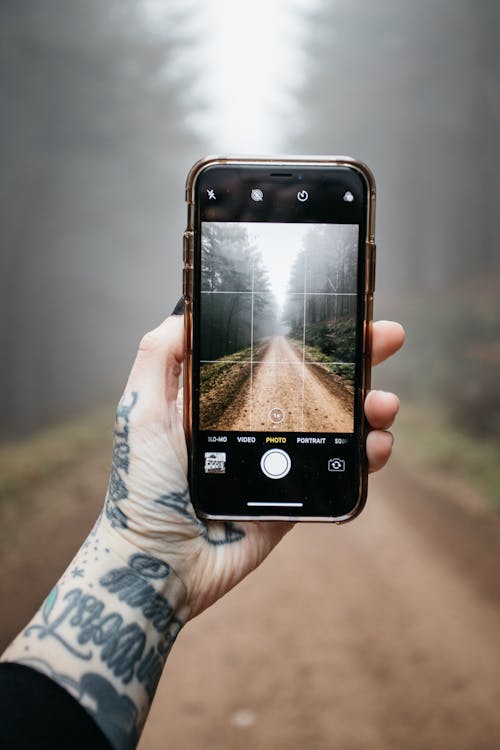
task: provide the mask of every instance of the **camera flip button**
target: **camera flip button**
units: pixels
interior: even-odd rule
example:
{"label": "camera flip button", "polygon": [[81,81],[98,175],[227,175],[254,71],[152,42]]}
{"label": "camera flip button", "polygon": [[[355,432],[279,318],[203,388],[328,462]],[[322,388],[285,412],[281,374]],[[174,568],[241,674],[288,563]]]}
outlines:
{"label": "camera flip button", "polygon": [[280,449],[271,449],[262,456],[260,464],[262,472],[269,478],[274,479],[280,479],[284,477],[289,473],[291,466],[291,460],[289,455],[284,451]]}
{"label": "camera flip button", "polygon": [[337,457],[336,458],[332,458],[328,460],[328,472],[345,472],[346,465],[345,460]]}

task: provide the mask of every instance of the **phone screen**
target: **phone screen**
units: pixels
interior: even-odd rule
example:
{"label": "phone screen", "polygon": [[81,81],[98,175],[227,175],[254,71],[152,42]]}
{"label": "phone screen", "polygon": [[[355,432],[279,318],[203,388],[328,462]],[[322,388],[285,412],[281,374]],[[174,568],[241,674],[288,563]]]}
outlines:
{"label": "phone screen", "polygon": [[360,492],[363,356],[363,325],[366,317],[365,270],[367,187],[361,174],[352,168],[327,166],[273,173],[268,167],[217,165],[204,170],[197,181],[193,298],[193,371],[191,486],[195,507],[206,515],[233,517],[341,517],[350,514],[358,501]]}

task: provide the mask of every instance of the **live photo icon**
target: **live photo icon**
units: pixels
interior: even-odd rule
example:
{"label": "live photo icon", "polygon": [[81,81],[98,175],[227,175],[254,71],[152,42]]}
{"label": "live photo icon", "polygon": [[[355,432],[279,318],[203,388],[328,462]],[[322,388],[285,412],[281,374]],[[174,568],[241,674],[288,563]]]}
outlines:
{"label": "live photo icon", "polygon": [[225,473],[226,461],[226,452],[206,452],[204,455],[205,462],[204,467],[205,473],[210,474],[221,474]]}

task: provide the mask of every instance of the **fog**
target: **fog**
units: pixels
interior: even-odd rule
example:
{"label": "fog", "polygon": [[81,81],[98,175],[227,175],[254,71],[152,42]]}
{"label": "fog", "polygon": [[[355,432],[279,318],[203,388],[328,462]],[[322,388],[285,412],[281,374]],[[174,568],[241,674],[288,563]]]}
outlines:
{"label": "fog", "polygon": [[[116,396],[141,333],[166,315],[180,293],[180,237],[184,223],[183,183],[189,165],[207,151],[349,153],[367,161],[378,182],[378,232],[377,313],[406,316],[399,304],[410,290],[437,298],[447,289],[472,298],[498,274],[499,255],[495,230],[496,207],[500,196],[496,135],[500,118],[498,70],[498,12],[495,2],[426,2],[410,5],[394,2],[279,3],[266,15],[263,4],[242,8],[234,4],[101,2],[70,5],[62,0],[49,0],[43,4],[29,2],[1,4],[1,224],[2,434],[20,434]],[[410,364],[401,375],[403,388],[413,389]]]}
{"label": "fog", "polygon": [[[185,227],[184,181],[190,165],[207,153],[347,154],[365,160],[377,181],[377,271],[374,317],[401,320],[408,331],[405,350],[373,372],[375,385],[399,392],[402,405],[391,466],[370,480],[367,509],[348,526],[299,525],[260,569],[182,635],[169,660],[140,748],[247,747],[295,750],[362,747],[366,750],[463,750],[498,747],[500,504],[498,457],[500,448],[500,258],[497,223],[500,200],[500,5],[497,0],[254,0],[250,3],[234,0],[0,0],[0,452],[1,642],[5,645],[29,619],[72,556],[102,507],[111,456],[112,410],[120,396],[141,335],[168,315],[181,295],[182,234]],[[296,342],[302,339],[310,359],[332,339],[322,322],[350,312],[329,307],[326,293],[311,309],[310,325],[303,331],[304,312],[286,300],[282,322],[273,303],[259,311],[262,331],[277,335],[267,361],[289,361],[288,378],[259,383],[260,394],[277,387],[284,412],[298,391]],[[333,408],[315,378],[292,424],[314,426],[314,414],[304,422],[304,403],[333,430],[351,431],[352,412]],[[352,330],[346,325],[329,360],[348,392],[352,385]],[[281,302],[294,277],[275,284],[276,265],[260,273]],[[243,410],[229,407],[224,425],[247,431]],[[271,408],[263,397],[250,408],[267,431]],[[206,359],[227,354],[217,325]],[[227,377],[223,395],[245,397],[240,379]],[[229,343],[238,351],[250,343],[240,330]],[[212,399],[205,410],[212,429],[219,418]]]}

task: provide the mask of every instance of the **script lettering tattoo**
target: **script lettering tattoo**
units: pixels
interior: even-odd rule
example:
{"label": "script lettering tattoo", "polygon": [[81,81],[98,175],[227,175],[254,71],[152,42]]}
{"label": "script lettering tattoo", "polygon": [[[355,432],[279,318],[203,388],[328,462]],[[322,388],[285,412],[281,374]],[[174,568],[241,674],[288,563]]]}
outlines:
{"label": "script lettering tattoo", "polygon": [[150,699],[152,700],[168,654],[183,623],[174,615],[172,606],[164,596],[157,592],[147,579],[166,579],[171,573],[171,567],[164,562],[145,554],[138,553],[131,556],[126,566],[112,570],[100,579],[100,584],[111,593],[117,594],[119,600],[134,608],[140,608],[143,614],[161,635],[156,647],[150,647],[137,666],[136,677],[143,685]]}
{"label": "script lettering tattoo", "polygon": [[84,660],[91,660],[93,653],[92,649],[83,651],[72,645],[60,632],[62,626],[67,625],[77,629],[76,641],[80,645],[91,643],[101,648],[100,658],[111,670],[115,676],[120,677],[125,684],[132,680],[134,666],[142,655],[146,638],[143,630],[136,624],[124,625],[122,616],[117,613],[103,615],[104,604],[92,595],[82,593],[81,589],[72,589],[62,598],[63,610],[51,620],[51,615],[57,603],[57,591],[46,600],[51,602],[48,606],[44,605],[43,619],[45,624],[29,626],[25,632],[26,637],[37,631],[39,640],[49,637],[54,638],[73,655]]}
{"label": "script lettering tattoo", "polygon": [[112,465],[105,507],[107,516],[113,527],[127,527],[127,516],[117,504],[121,501],[128,498],[128,488],[123,475],[129,473],[129,458],[130,454],[129,435],[129,424],[130,414],[138,401],[138,391],[132,391],[130,400],[127,404],[124,397],[119,403],[116,414]]}
{"label": "script lettering tattoo", "polygon": [[110,571],[100,579],[100,584],[111,593],[118,594],[118,599],[126,603],[131,607],[140,609],[145,617],[150,620],[157,631],[162,632],[168,624],[173,612],[172,607],[166,598],[155,590],[153,586],[144,579],[153,579],[166,578],[170,573],[170,565],[144,554],[135,554],[129,558],[129,565]]}
{"label": "script lettering tattoo", "polygon": [[[161,670],[172,645],[183,623],[174,615],[172,607],[164,597],[160,609],[154,599],[141,600],[141,605],[151,613],[151,621],[160,634],[154,646],[150,648],[145,658],[146,636],[144,630],[135,623],[125,624],[122,616],[116,612],[107,613],[103,602],[77,588],[70,590],[58,603],[58,590],[56,586],[43,605],[42,616],[43,624],[30,625],[25,631],[25,638],[37,633],[38,639],[54,638],[68,651],[79,659],[89,661],[94,653],[92,648],[82,649],[88,644],[100,649],[100,660],[126,685],[135,675],[152,697]],[[158,575],[165,564],[151,558],[135,561],[139,568],[146,569],[154,575]],[[75,632],[76,646],[68,640],[68,629]],[[144,555],[134,555],[135,558],[148,558]],[[157,626],[161,623],[161,631]]]}
{"label": "script lettering tattoo", "polygon": [[184,623],[177,616],[172,616],[167,627],[154,647],[150,647],[147,653],[143,656],[136,669],[136,676],[139,681],[144,687],[151,701],[153,697],[166,660],[174,642]]}
{"label": "script lettering tattoo", "polygon": [[86,660],[90,660],[92,653],[91,651],[82,651],[77,649],[67,642],[59,633],[57,629],[62,622],[64,622],[67,616],[74,606],[74,600],[72,601],[71,596],[72,592],[66,595],[65,599],[70,598],[65,608],[57,617],[51,619],[51,614],[57,602],[59,590],[57,584],[51,591],[45,601],[42,608],[42,619],[45,625],[33,625],[28,627],[25,631],[25,636],[29,636],[33,632],[38,631],[38,637],[40,640],[48,637],[52,637],[58,641],[71,653],[81,659]]}
{"label": "script lettering tattoo", "polygon": [[231,522],[217,523],[211,524],[207,527],[196,517],[190,503],[189,491],[187,489],[181,492],[171,492],[161,496],[155,500],[155,502],[179,513],[197,527],[199,533],[210,545],[217,546],[234,543],[239,541],[245,537],[245,532],[241,529]]}
{"label": "script lettering tattoo", "polygon": [[150,648],[137,668],[137,678],[144,686],[150,700],[152,700],[156,691],[156,687],[162,674],[164,659],[156,652],[154,648]]}
{"label": "script lettering tattoo", "polygon": [[154,696],[167,656],[183,624],[179,618],[173,616],[166,631],[163,634],[155,649],[152,646],[142,659],[137,668],[136,673],[136,677],[143,685],[151,701]]}

